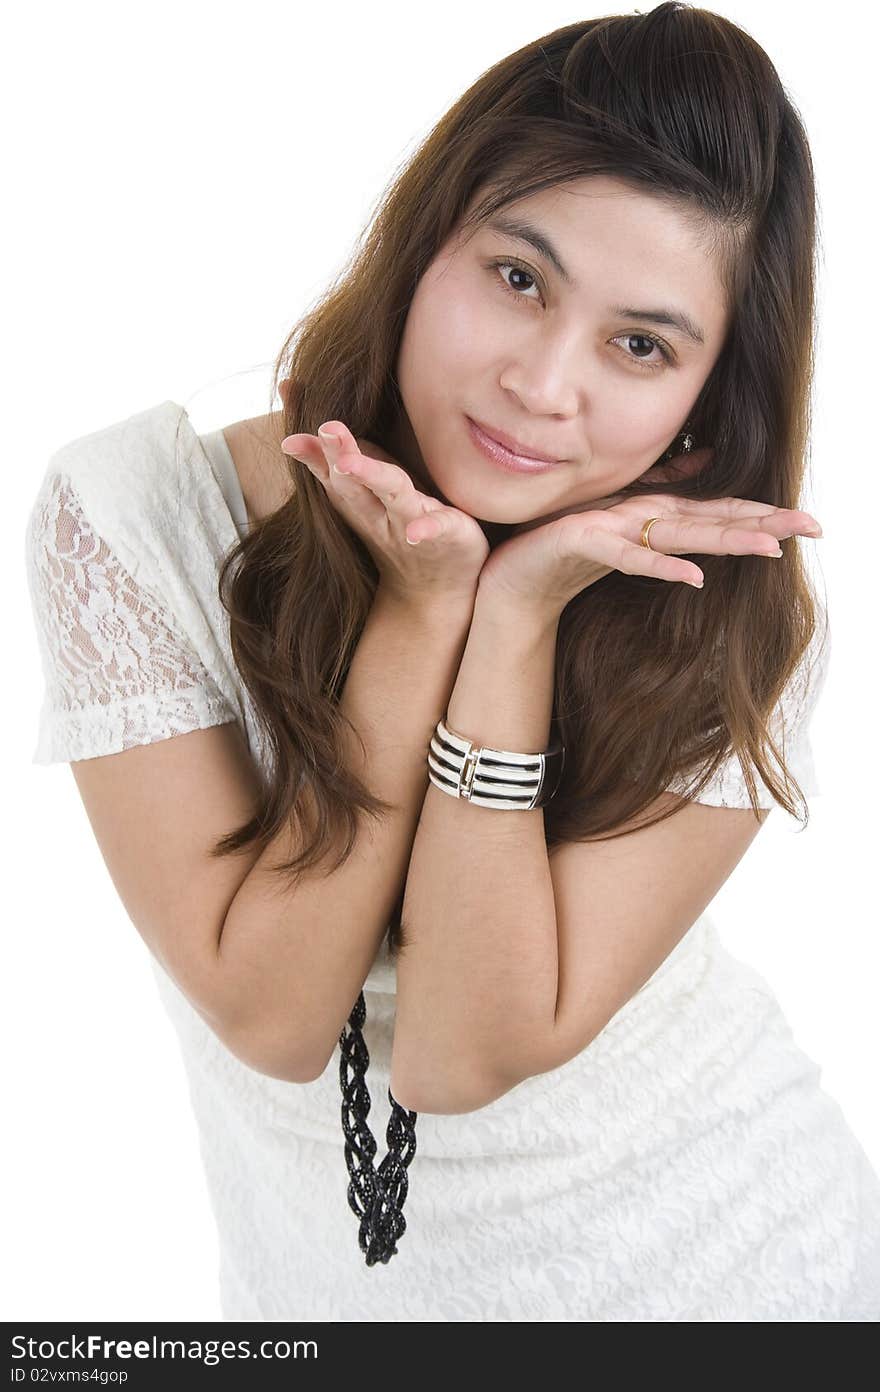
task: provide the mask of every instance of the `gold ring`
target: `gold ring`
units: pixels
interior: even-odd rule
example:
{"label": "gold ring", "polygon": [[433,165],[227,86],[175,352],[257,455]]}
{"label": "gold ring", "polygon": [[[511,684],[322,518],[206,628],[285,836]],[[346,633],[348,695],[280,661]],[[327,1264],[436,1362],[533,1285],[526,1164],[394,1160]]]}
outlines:
{"label": "gold ring", "polygon": [[646,521],[641,530],[641,534],[640,539],[642,544],[648,549],[654,550],[650,543],[649,536],[651,527],[662,518],[658,517],[653,517]]}

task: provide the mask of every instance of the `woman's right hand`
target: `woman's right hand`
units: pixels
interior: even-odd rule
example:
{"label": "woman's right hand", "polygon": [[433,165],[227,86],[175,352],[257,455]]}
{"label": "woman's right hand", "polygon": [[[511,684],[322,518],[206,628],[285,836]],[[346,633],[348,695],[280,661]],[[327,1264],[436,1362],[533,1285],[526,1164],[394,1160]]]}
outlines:
{"label": "woman's right hand", "polygon": [[282,440],[281,450],[304,463],[323,485],[334,508],[363,541],[376,564],[384,591],[410,604],[443,602],[448,599],[475,599],[479,575],[489,553],[489,542],[475,518],[416,490],[408,473],[386,452],[369,440],[354,437],[341,421],[331,420],[320,427],[319,435],[295,434]]}

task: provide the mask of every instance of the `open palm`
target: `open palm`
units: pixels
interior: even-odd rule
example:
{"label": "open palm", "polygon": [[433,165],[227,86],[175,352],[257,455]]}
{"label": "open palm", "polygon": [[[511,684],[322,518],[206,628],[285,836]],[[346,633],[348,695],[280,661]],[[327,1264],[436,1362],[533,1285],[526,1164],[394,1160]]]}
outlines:
{"label": "open palm", "polygon": [[[680,583],[701,584],[704,576],[695,564],[677,557],[692,554],[778,556],[781,540],[794,534],[819,534],[815,520],[805,512],[779,508],[761,501],[729,497],[699,501],[661,492],[630,497],[611,496],[589,502],[550,519],[530,524],[493,550],[480,573],[480,590],[557,613],[577,594],[615,568],[627,574],[642,574]],[[707,447],[650,470],[642,477],[662,483],[699,471],[713,452]],[[641,540],[643,526],[650,517],[659,519],[650,530],[650,549]]]}

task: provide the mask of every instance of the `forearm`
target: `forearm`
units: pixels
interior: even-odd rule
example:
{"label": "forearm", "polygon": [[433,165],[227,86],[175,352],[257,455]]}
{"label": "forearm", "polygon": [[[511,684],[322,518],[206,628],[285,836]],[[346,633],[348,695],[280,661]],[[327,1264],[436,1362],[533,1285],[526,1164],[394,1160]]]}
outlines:
{"label": "forearm", "polygon": [[234,899],[221,938],[221,957],[242,995],[243,1018],[251,1022],[256,1052],[274,1075],[300,1081],[323,1070],[383,940],[392,911],[399,898],[427,785],[426,752],[435,723],[444,713],[458,671],[472,613],[471,607],[439,605],[436,610],[410,609],[384,594],[380,587],[351,663],[339,706],[363,739],[366,759],[356,739],[346,729],[347,766],[359,775],[373,794],[397,806],[377,822],[362,817],[355,846],[343,865],[329,873],[327,862],[304,874],[295,889],[279,893],[279,875],[270,868],[300,851],[302,844],[294,818],[257,859]]}
{"label": "forearm", "polygon": [[[468,1099],[498,1078],[500,1094],[505,1080],[519,1075],[527,1045],[552,1029],[558,985],[558,947],[554,897],[545,839],[543,810],[496,810],[451,797],[429,783],[412,849],[404,899],[407,945],[397,967],[397,1004],[392,1071],[402,1099],[439,1097],[468,1110]],[[552,711],[558,619],[512,612],[478,594],[465,652],[449,702],[446,724],[479,744],[528,752],[547,749]]]}

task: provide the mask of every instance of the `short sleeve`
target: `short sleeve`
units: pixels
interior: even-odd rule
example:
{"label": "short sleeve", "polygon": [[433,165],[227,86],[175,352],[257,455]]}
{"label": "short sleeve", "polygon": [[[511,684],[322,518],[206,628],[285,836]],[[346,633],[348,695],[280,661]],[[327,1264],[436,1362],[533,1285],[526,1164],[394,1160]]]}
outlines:
{"label": "short sleeve", "polygon": [[238,716],[158,596],[135,583],[106,542],[92,529],[71,481],[63,474],[49,474],[45,480],[28,517],[26,537],[27,578],[41,656],[45,686],[33,763],[48,764],[93,758],[160,741],[190,731],[235,720]]}
{"label": "short sleeve", "polygon": [[[786,767],[806,799],[822,792],[815,761],[811,737],[812,720],[827,678],[831,648],[831,632],[824,607],[820,606],[820,616],[814,637],[789,681],[771,718],[770,727],[774,740],[783,752]],[[747,808],[752,806],[740,759],[732,751],[722,763],[710,781],[692,800],[716,806]],[[754,767],[753,772],[758,804],[763,808],[772,809],[780,805]],[[666,790],[684,796],[694,774],[674,779]]]}

